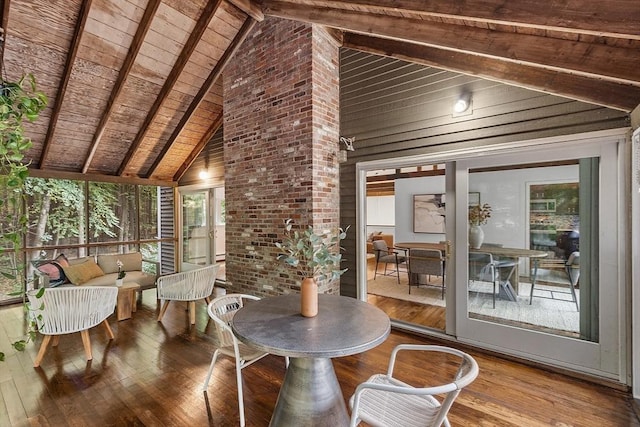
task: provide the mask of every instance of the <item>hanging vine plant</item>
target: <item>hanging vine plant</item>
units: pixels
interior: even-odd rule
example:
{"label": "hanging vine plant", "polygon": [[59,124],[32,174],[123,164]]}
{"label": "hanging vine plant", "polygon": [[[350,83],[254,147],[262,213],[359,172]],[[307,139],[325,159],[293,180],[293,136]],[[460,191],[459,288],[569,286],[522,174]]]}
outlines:
{"label": "hanging vine plant", "polygon": [[[25,193],[24,188],[28,173],[28,165],[24,161],[26,152],[31,148],[32,142],[24,133],[24,121],[32,122],[37,119],[40,113],[47,106],[47,96],[42,92],[37,90],[36,79],[29,73],[14,83],[2,78],[0,82],[0,188],[3,193],[0,197],[0,256],[10,253],[14,256],[3,257],[11,261],[0,266],[0,275],[15,284],[13,295],[21,295],[24,303],[26,287],[23,264],[20,260],[23,244],[23,239],[27,231],[27,216],[23,210]],[[27,338],[12,343],[12,347],[19,351],[24,350],[26,343],[35,337],[35,329],[30,325]],[[0,361],[4,360],[5,354],[0,351]],[[38,297],[42,296],[43,288],[39,293]]]}

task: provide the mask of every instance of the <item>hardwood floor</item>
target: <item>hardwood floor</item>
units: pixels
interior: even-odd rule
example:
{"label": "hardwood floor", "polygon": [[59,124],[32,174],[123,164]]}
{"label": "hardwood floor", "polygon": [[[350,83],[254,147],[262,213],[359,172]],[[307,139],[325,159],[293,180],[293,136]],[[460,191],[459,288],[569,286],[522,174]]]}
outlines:
{"label": "hardwood floor", "polygon": [[[156,321],[157,311],[154,290],[148,290],[132,319],[119,322],[113,317],[109,320],[117,339],[109,343],[102,327],[91,330],[94,360],[87,364],[79,334],[61,337],[59,348],[50,349],[39,368],[33,368],[33,362],[41,341],[41,335],[21,353],[13,352],[8,343],[20,337],[24,324],[21,306],[0,308],[0,345],[8,359],[0,365],[0,426],[238,426],[238,412],[234,366],[228,358],[218,362],[207,393],[202,392],[201,388],[214,348],[214,328],[207,316],[204,303],[197,303],[196,327],[190,327],[185,307],[172,302],[161,324]],[[640,426],[628,393],[467,349],[480,364],[480,375],[455,401],[449,417],[453,426]],[[243,371],[247,426],[267,427],[285,370],[283,358],[269,356]],[[346,400],[357,385],[374,373],[385,371],[391,349],[399,343],[432,343],[436,341],[394,331],[384,344],[363,354],[334,359],[334,366]],[[401,377],[420,385],[442,380],[441,369],[432,367],[434,362],[411,355],[397,364]]]}

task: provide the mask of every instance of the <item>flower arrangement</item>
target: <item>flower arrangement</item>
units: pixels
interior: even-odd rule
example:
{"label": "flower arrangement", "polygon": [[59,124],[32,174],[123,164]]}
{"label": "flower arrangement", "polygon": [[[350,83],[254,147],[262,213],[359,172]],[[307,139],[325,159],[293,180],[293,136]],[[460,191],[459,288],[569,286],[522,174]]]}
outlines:
{"label": "flower arrangement", "polygon": [[489,204],[486,203],[482,205],[476,205],[470,208],[469,209],[469,221],[470,225],[475,225],[477,226],[486,224],[491,216],[492,209]]}
{"label": "flower arrangement", "polygon": [[293,230],[293,220],[288,218],[285,222],[285,237],[274,245],[281,251],[277,259],[295,268],[301,276],[323,279],[328,277],[332,280],[337,278],[348,269],[339,269],[342,257],[341,253],[340,240],[344,239],[349,226],[345,229],[339,228],[337,234],[326,231],[317,234],[310,225],[305,231]]}
{"label": "flower arrangement", "polygon": [[122,271],[123,265],[123,263],[118,259],[116,262],[118,269],[118,273],[117,278],[119,279],[123,279],[126,275],[126,273],[123,269]]}

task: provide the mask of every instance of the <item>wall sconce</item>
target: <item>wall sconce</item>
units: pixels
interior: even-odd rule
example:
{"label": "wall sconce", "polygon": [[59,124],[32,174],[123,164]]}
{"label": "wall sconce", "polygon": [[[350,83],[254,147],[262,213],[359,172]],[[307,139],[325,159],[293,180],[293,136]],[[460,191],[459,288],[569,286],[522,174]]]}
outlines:
{"label": "wall sconce", "polygon": [[462,93],[455,102],[453,106],[453,116],[464,115],[473,113],[471,108],[472,104],[471,95],[470,93]]}
{"label": "wall sconce", "polygon": [[340,137],[340,142],[344,143],[346,151],[355,151],[354,147],[353,146],[353,142],[355,141],[355,137],[348,138],[346,137]]}
{"label": "wall sconce", "polygon": [[338,161],[339,163],[343,163],[347,161],[347,151],[355,151],[354,147],[353,146],[353,142],[355,141],[355,137],[348,138],[346,137],[341,137],[340,136],[339,141],[345,145],[345,149],[340,149],[338,155]]}

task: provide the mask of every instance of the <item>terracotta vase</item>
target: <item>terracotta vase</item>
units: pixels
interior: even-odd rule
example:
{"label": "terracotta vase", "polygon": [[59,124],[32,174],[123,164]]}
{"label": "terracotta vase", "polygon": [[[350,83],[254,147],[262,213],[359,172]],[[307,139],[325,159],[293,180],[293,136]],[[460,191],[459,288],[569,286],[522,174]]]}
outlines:
{"label": "terracotta vase", "polygon": [[302,280],[301,287],[301,312],[302,316],[307,317],[313,317],[317,315],[318,311],[318,287],[315,279],[311,277],[308,277]]}

